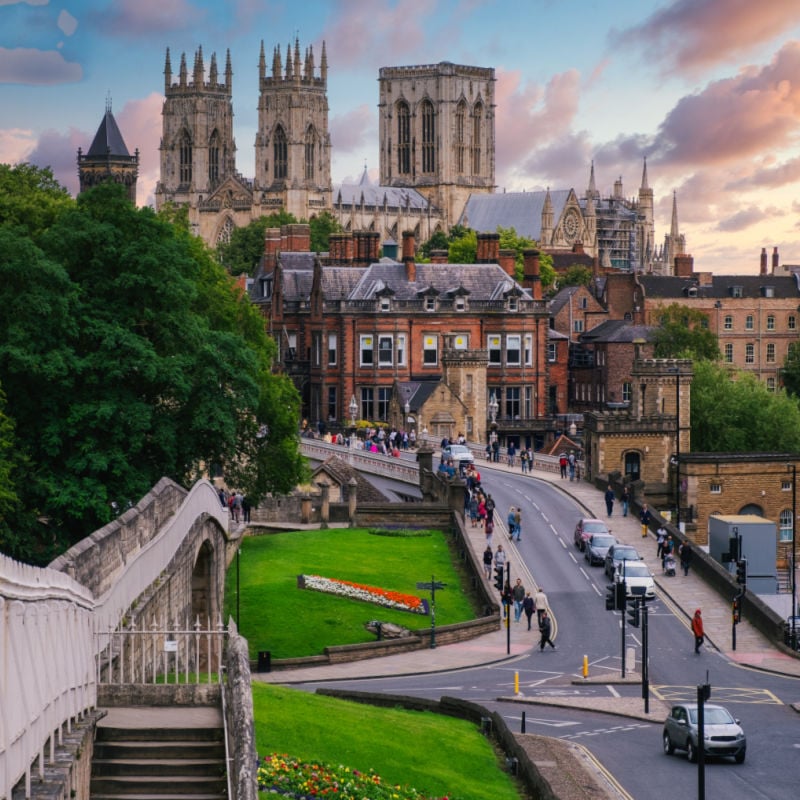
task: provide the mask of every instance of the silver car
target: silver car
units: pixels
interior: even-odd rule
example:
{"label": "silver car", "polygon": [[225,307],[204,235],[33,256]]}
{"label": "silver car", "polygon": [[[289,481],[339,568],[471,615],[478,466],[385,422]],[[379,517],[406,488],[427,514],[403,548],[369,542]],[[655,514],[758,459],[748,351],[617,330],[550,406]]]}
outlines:
{"label": "silver car", "polygon": [[[704,704],[704,754],[710,756],[724,756],[733,757],[737,764],[744,763],[746,754],[746,737],[739,723],[723,706]],[[670,755],[677,749],[686,750],[689,761],[696,762],[698,755],[698,707],[696,703],[675,704],[664,724],[662,736],[664,753]]]}

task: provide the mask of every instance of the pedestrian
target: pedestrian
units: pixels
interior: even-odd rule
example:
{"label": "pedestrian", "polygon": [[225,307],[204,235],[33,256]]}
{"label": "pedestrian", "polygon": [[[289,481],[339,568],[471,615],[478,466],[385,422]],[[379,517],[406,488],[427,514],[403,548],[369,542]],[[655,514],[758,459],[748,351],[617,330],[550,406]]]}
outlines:
{"label": "pedestrian", "polygon": [[544,611],[539,619],[540,643],[539,641],[540,651],[544,651],[545,645],[549,643],[553,650],[557,648],[550,638],[551,634],[551,621],[546,611]]}
{"label": "pedestrian", "polygon": [[521,538],[521,508],[518,507],[514,513],[514,537],[518,543]]}
{"label": "pedestrian", "polygon": [[483,558],[484,569],[487,580],[490,580],[492,575],[492,566],[494,558],[493,553],[491,546],[487,544],[486,550],[484,551]]}
{"label": "pedestrian", "polygon": [[571,451],[568,458],[569,476],[570,481],[574,481],[575,477],[576,465],[576,457],[574,451]]}
{"label": "pedestrian", "polygon": [[520,454],[520,461],[521,473],[523,474],[527,473],[528,457],[526,450],[521,449]]}
{"label": "pedestrian", "polygon": [[477,492],[473,491],[470,498],[469,503],[469,514],[471,522],[471,527],[476,527],[478,518],[478,497]]}
{"label": "pedestrian", "polygon": [[566,454],[562,453],[559,458],[560,475],[563,480],[567,477],[567,472],[568,460]]}
{"label": "pedestrian", "polygon": [[679,548],[679,556],[682,569],[683,567],[684,577],[688,576],[689,571],[693,554],[688,541],[684,541]]}
{"label": "pedestrian", "polygon": [[495,566],[498,570],[501,568],[505,570],[505,566],[507,561],[507,554],[503,549],[502,545],[498,545],[494,558],[495,560]]}
{"label": "pedestrian", "polygon": [[494,524],[492,520],[487,519],[484,529],[485,533],[485,539],[488,546],[492,546],[493,542],[493,538]]}
{"label": "pedestrian", "polygon": [[508,535],[508,539],[513,539],[515,530],[514,526],[515,522],[514,518],[515,512],[515,508],[510,505],[507,517]]}
{"label": "pedestrian", "polygon": [[615,496],[612,486],[608,485],[607,489],[604,496],[607,511],[607,515],[610,517],[612,514],[614,504]]}
{"label": "pedestrian", "polygon": [[485,497],[481,494],[478,501],[478,517],[480,525],[483,529],[485,523],[486,517]]}
{"label": "pedestrian", "polygon": [[520,578],[517,578],[514,586],[512,590],[512,597],[514,602],[515,616],[515,622],[519,623],[522,613],[524,600],[526,595],[526,591],[524,586],[522,583]]}
{"label": "pedestrian", "polygon": [[537,621],[541,624],[542,615],[548,610],[548,600],[546,595],[541,586],[539,587],[534,596],[534,601],[537,613]]}
{"label": "pedestrian", "polygon": [[493,462],[495,463],[499,463],[500,449],[499,441],[496,439],[492,442]]}
{"label": "pedestrian", "polygon": [[516,447],[513,441],[509,443],[507,450],[507,462],[509,467],[513,468],[515,464]]}
{"label": "pedestrian", "polygon": [[674,543],[672,539],[671,535],[668,534],[662,546],[662,570],[665,570],[665,561],[668,556],[672,555],[674,547]]}
{"label": "pedestrian", "polygon": [[531,621],[535,608],[535,604],[530,592],[527,592],[524,600],[523,601],[523,610],[527,619],[527,630],[531,631]]}
{"label": "pedestrian", "polygon": [[493,517],[494,511],[496,506],[491,494],[489,493],[486,498],[485,504],[486,516],[487,521],[493,521]]}
{"label": "pedestrian", "polygon": [[620,499],[622,508],[622,513],[623,517],[627,517],[629,509],[630,499],[630,491],[627,485],[625,485],[622,490]]}
{"label": "pedestrian", "polygon": [[662,557],[663,546],[667,536],[667,532],[663,524],[658,528],[656,536],[657,536],[657,557]]}
{"label": "pedestrian", "polygon": [[510,583],[506,582],[501,596],[501,600],[503,608],[503,617],[505,618],[510,615],[510,607],[513,601],[513,595]]}
{"label": "pedestrian", "polygon": [[241,508],[242,508],[243,521],[249,524],[251,520],[251,505],[250,501],[247,496],[243,496]]}
{"label": "pedestrian", "polygon": [[700,609],[697,609],[692,620],[691,626],[695,641],[695,654],[699,654],[700,650],[699,649],[704,642],[704,631],[703,622]]}
{"label": "pedestrian", "polygon": [[643,505],[639,515],[642,528],[642,536],[643,538],[647,536],[649,525],[652,519],[652,515],[648,508],[647,503],[643,504]]}

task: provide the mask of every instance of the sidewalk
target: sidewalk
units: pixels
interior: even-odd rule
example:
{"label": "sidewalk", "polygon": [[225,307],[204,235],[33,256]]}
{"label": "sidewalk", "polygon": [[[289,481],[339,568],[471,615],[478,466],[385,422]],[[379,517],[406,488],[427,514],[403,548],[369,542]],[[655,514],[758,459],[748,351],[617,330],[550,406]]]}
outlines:
{"label": "sidewalk", "polygon": [[[605,520],[619,541],[635,545],[654,575],[658,593],[683,613],[687,627],[696,608],[702,608],[707,641],[735,662],[771,672],[800,677],[800,660],[778,650],[764,636],[744,619],[737,627],[737,650],[731,648],[730,605],[692,572],[684,578],[681,569],[675,577],[663,577],[660,561],[656,556],[655,535],[651,532],[643,540],[638,516],[623,517],[618,502],[610,519],[606,516],[603,492],[584,481],[561,479],[557,472],[551,473],[536,470],[529,479],[546,481],[572,497],[590,516]],[[524,621],[518,624],[511,621],[511,655],[506,653],[507,634],[505,625],[498,631],[467,641],[431,649],[348,663],[256,674],[253,679],[273,683],[296,683],[407,675],[460,669],[504,661],[529,652],[538,643],[538,631],[528,632]],[[505,519],[507,508],[495,511],[496,522],[493,550],[501,542],[528,590],[535,591],[536,582],[519,556],[515,543],[508,540]],[[480,562],[486,544],[483,529],[472,527],[467,519],[467,532],[470,543]],[[491,487],[491,473],[495,471],[520,473],[519,467],[512,469],[504,465],[478,462],[487,489]],[[557,627],[558,608],[554,608],[554,619]],[[622,708],[616,713],[627,713]]]}

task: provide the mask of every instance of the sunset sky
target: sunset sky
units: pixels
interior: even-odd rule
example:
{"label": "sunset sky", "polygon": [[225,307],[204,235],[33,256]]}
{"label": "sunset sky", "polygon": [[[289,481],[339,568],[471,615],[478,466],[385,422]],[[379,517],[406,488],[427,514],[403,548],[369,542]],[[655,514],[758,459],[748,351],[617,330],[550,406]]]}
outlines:
{"label": "sunset sky", "polygon": [[151,203],[157,179],[165,50],[170,47],[174,72],[186,51],[190,72],[195,50],[202,44],[207,68],[213,51],[223,67],[226,49],[231,49],[238,171],[252,178],[257,114],[257,67],[260,43],[263,39],[269,62],[275,44],[283,50],[299,36],[301,51],[312,44],[318,62],[323,41],[327,44],[333,182],[357,179],[365,165],[376,178],[378,163],[378,68],[445,61],[496,68],[497,190],[586,189],[593,159],[598,191],[607,196],[621,175],[626,196],[637,194],[645,156],[656,203],[656,241],[669,230],[673,191],[677,194],[679,221],[697,270],[740,274],[757,273],[761,248],[778,246],[782,263],[800,264],[800,0],[452,0],[0,0],[0,163],[26,161],[52,167],[58,179],[74,193],[77,188],[76,150],[89,148],[109,97],[129,150],[140,149],[139,204]]}

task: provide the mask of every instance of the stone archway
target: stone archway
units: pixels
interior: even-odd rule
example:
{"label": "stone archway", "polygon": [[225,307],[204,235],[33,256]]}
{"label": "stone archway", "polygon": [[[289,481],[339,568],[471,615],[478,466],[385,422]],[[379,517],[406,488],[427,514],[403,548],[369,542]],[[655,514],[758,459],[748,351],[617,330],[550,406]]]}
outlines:
{"label": "stone archway", "polygon": [[190,622],[192,626],[199,617],[201,627],[212,626],[216,623],[219,610],[218,606],[217,589],[215,585],[214,554],[213,547],[207,539],[201,546],[196,558],[191,577],[191,618]]}
{"label": "stone archway", "polygon": [[764,512],[762,507],[756,504],[751,503],[744,506],[739,510],[738,515],[752,515],[760,517],[764,517]]}

